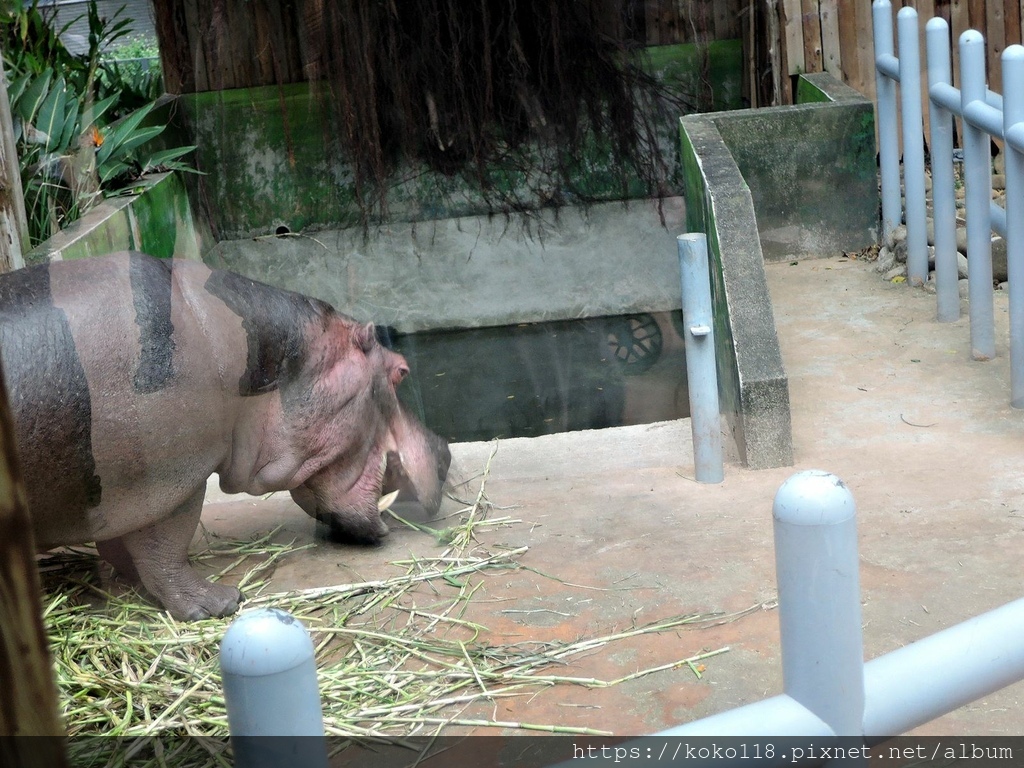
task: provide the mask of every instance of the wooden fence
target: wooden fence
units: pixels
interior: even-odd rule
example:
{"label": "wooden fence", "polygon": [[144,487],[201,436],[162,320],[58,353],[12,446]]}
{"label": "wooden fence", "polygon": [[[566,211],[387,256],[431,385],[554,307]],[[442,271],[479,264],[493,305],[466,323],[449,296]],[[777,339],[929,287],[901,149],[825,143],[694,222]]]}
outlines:
{"label": "wooden fence", "polygon": [[[780,59],[788,75],[810,72],[826,71],[840,78],[866,96],[874,98],[875,89],[871,13],[871,3],[867,0],[778,0],[777,5],[782,30]],[[958,55],[956,41],[963,31],[973,28],[984,34],[987,43],[989,87],[1001,91],[1001,54],[1006,46],[1021,42],[1022,18],[1024,14],[1024,0],[916,0],[912,2],[893,0],[894,25],[896,13],[904,6],[915,7],[920,19],[920,48],[923,62],[924,50],[924,24],[933,17],[942,17],[949,23],[952,35],[954,66],[954,84],[958,84]]]}

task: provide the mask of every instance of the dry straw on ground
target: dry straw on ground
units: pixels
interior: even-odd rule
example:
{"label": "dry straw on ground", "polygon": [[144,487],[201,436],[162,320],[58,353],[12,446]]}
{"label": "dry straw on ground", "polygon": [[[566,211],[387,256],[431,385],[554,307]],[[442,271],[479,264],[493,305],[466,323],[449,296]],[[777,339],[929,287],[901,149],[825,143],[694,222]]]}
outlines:
{"label": "dry straw on ground", "polygon": [[[439,555],[394,563],[405,572],[384,580],[274,594],[266,578],[280,559],[297,548],[273,543],[273,533],[248,543],[213,543],[199,558],[230,559],[220,574],[245,572],[240,585],[249,597],[244,607],[271,606],[289,611],[305,623],[315,643],[326,730],[336,748],[348,740],[401,742],[404,737],[441,733],[454,726],[497,733],[496,729],[601,735],[577,722],[548,723],[501,722],[462,715],[472,705],[511,696],[535,695],[541,688],[562,685],[605,687],[672,668],[687,667],[699,677],[703,660],[729,649],[717,649],[612,680],[573,677],[566,662],[583,652],[596,652],[619,639],[733,618],[703,614],[674,617],[608,635],[566,643],[542,640],[505,645],[490,642],[485,628],[464,618],[469,603],[495,571],[520,568],[519,559],[528,549],[489,549],[479,543],[486,530],[519,522],[496,515],[485,494],[486,470],[477,496],[461,510],[458,525],[438,533]],[[136,594],[110,595],[100,588],[91,552],[52,554],[41,563],[46,587],[45,614],[74,765],[228,766],[227,723],[218,662],[218,646],[230,620],[212,619],[190,623],[177,623]]]}

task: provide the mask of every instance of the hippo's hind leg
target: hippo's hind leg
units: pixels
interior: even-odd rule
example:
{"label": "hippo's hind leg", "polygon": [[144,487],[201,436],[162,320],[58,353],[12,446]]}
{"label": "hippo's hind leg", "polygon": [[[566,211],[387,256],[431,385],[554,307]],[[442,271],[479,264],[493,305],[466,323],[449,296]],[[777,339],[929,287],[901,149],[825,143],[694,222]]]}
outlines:
{"label": "hippo's hind leg", "polygon": [[142,584],[175,619],[191,621],[214,616],[226,616],[236,612],[243,598],[241,592],[233,586],[212,583],[202,578],[188,562],[188,548],[198,525],[202,509],[205,489],[205,485],[165,519],[153,525],[125,535],[99,548],[101,555],[127,576],[133,576],[121,559],[128,558]]}

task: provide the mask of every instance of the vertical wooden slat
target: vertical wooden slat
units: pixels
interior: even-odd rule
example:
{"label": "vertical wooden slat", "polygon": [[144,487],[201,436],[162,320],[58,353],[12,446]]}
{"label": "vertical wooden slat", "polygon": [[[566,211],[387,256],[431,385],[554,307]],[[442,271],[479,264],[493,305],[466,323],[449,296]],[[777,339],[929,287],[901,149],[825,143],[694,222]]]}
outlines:
{"label": "vertical wooden slat", "polygon": [[968,0],[951,0],[950,7],[950,21],[953,68],[953,82],[958,88],[960,84],[959,51],[959,36],[970,27],[969,6]]}
{"label": "vertical wooden slat", "polygon": [[717,2],[711,0],[709,4],[711,13],[706,15],[707,21],[714,25],[708,31],[712,39],[720,40],[740,38],[739,29],[737,25],[742,6],[737,0],[728,1],[724,0]]}
{"label": "vertical wooden slat", "polygon": [[1021,5],[1020,0],[1004,0],[1004,37],[1005,45],[1020,44],[1022,40],[1021,33]]}
{"label": "vertical wooden slat", "polygon": [[660,16],[660,3],[656,0],[646,0],[644,5],[646,36],[646,45],[661,45],[660,30],[658,23]]}
{"label": "vertical wooden slat", "polygon": [[986,5],[986,29],[985,36],[987,60],[987,68],[989,89],[1000,91],[1002,78],[1001,56],[1006,44],[1004,21],[1004,6],[1000,0],[990,0]]}
{"label": "vertical wooden slat", "polygon": [[14,424],[8,404],[2,371],[0,371],[0,681],[0,736],[49,736],[53,738],[37,740],[0,738],[0,765],[16,768],[45,767],[63,768],[66,764],[57,697],[42,617],[38,574],[27,500],[17,460]]}
{"label": "vertical wooden slat", "polygon": [[821,30],[819,12],[819,3],[815,0],[801,0],[804,47],[804,64],[806,72],[822,72],[822,49]]}
{"label": "vertical wooden slat", "polygon": [[24,266],[23,254],[29,247],[29,235],[11,111],[9,102],[5,72],[0,66],[0,272],[7,272]]}
{"label": "vertical wooden slat", "polygon": [[783,0],[784,20],[784,31],[786,54],[786,70],[788,75],[794,75],[806,71],[804,60],[804,47],[802,21],[802,11],[801,0]]}
{"label": "vertical wooden slat", "polygon": [[867,77],[865,63],[871,64],[873,49],[870,24],[870,12],[867,16],[867,28],[861,27],[863,20],[858,15],[858,6],[869,9],[865,3],[858,3],[854,0],[839,0],[837,7],[841,57],[842,80],[863,94],[871,96],[874,91],[873,69]]}
{"label": "vertical wooden slat", "polygon": [[819,15],[821,31],[822,65],[824,70],[838,79],[842,80],[842,61],[837,0],[820,0],[819,7]]}

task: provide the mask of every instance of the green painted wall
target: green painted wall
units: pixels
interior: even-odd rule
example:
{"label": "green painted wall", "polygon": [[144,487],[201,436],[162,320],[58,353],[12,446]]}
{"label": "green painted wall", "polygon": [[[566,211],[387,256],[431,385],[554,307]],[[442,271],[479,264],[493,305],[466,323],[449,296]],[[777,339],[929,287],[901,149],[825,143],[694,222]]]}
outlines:
{"label": "green painted wall", "polygon": [[[333,129],[316,92],[306,84],[192,94],[180,98],[183,135],[180,142],[199,145],[195,160],[205,174],[192,195],[206,213],[218,240],[242,239],[274,233],[281,225],[294,232],[352,227],[360,224],[354,177],[348,165],[329,162],[324,149],[332,144]],[[700,48],[690,45],[663,46],[648,49],[651,71],[674,91],[717,110],[741,107],[742,51],[740,41],[722,41]],[[496,207],[458,177],[446,176],[421,167],[410,167],[398,173],[388,196],[388,210],[391,221],[423,221],[493,213]],[[495,164],[487,170],[495,190],[516,195],[523,209],[544,208],[554,199],[570,203],[557,175],[544,171],[552,162],[539,151],[528,173]],[[621,199],[622,187],[610,168],[608,148],[596,142],[577,168],[581,187],[595,201]],[[662,144],[667,156],[674,162],[678,147],[674,119],[666,119]],[[651,192],[638,179],[629,186],[627,198],[647,197]]]}
{"label": "green painted wall", "polygon": [[212,239],[203,224],[193,216],[184,184],[176,173],[155,175],[153,184],[138,194],[111,198],[91,210],[83,217],[25,255],[26,265],[57,258],[71,259],[102,255],[123,250],[140,250],[155,256],[200,259],[204,250],[212,246]]}

